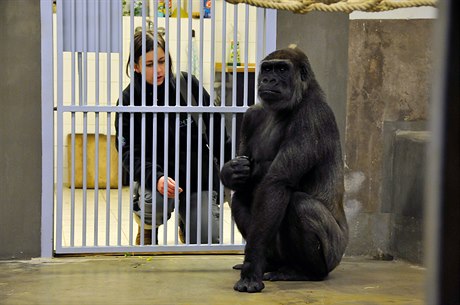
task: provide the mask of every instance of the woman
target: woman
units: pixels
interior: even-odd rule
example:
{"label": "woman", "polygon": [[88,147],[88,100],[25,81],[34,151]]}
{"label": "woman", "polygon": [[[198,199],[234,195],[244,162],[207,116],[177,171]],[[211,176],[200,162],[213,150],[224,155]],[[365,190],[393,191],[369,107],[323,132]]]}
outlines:
{"label": "woman", "polygon": [[[163,223],[163,211],[165,191],[167,185],[167,215],[169,219],[174,208],[175,187],[179,189],[179,216],[181,233],[186,234],[185,230],[189,228],[190,243],[197,243],[198,210],[201,211],[201,243],[208,243],[208,197],[212,196],[212,243],[218,243],[219,213],[217,193],[219,184],[218,175],[218,169],[213,161],[213,185],[211,191],[208,186],[209,158],[211,152],[214,156],[220,156],[220,125],[221,115],[215,115],[214,146],[214,151],[210,152],[208,144],[210,127],[209,122],[209,114],[204,113],[203,118],[205,134],[199,135],[197,122],[192,117],[189,121],[187,113],[180,113],[179,136],[179,178],[177,182],[173,179],[176,168],[175,162],[176,152],[176,114],[170,113],[168,126],[165,126],[165,113],[157,113],[157,124],[153,126],[153,113],[145,113],[145,170],[144,223],[149,227],[152,223],[152,214],[156,214],[155,221],[156,229]],[[145,33],[146,44],[145,59],[142,55],[142,31],[134,34],[134,54],[130,55],[126,68],[126,72],[129,78],[130,63],[131,57],[134,62],[134,76],[130,84],[123,90],[122,105],[142,106],[142,90],[145,89],[145,106],[153,106],[154,86],[154,35],[150,30]],[[134,210],[137,222],[141,217],[140,191],[141,187],[142,121],[142,113],[134,113],[134,135],[132,153],[131,150],[130,113],[117,113],[115,123],[117,138],[121,137],[123,168],[128,172],[133,171],[134,179]],[[170,82],[166,83],[165,74],[167,69],[166,65],[165,42],[162,36],[158,34],[157,39],[157,106],[167,105],[176,106],[176,80],[172,72],[172,66],[169,67]],[[202,155],[202,177],[200,190],[198,190],[198,140],[201,135],[202,139],[201,151]],[[199,87],[199,81],[192,76],[192,93],[194,98],[198,101]],[[187,168],[187,128],[190,124],[191,129],[189,170]],[[203,87],[203,106],[210,106],[210,100],[209,95]],[[165,160],[164,147],[166,142],[168,146],[168,158],[167,169],[168,177],[165,177]],[[147,229],[144,233],[144,244],[151,244],[151,231]],[[229,156],[230,141],[226,139],[225,149],[226,160]],[[190,212],[187,216],[186,207],[187,192],[190,197]],[[165,86],[169,86],[169,103],[165,102]],[[181,95],[179,104],[183,106],[187,106],[187,99]],[[156,195],[156,213],[152,209],[152,197]],[[134,100],[131,102],[130,87],[134,85]],[[119,115],[122,115],[122,134],[119,128]],[[135,244],[140,244],[140,225]],[[131,153],[133,154],[134,167],[130,168]],[[156,164],[152,163],[154,153],[156,157]],[[142,84],[142,74],[145,78],[145,85]],[[186,185],[188,176],[190,183]],[[155,187],[154,195],[151,187]],[[167,135],[165,141],[165,127]],[[201,191],[200,197],[197,191]]]}

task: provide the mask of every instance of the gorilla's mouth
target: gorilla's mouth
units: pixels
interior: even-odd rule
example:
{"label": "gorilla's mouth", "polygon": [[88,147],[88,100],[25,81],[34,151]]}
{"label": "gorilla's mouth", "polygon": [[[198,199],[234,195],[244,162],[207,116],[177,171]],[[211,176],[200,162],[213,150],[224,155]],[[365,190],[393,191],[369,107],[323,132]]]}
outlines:
{"label": "gorilla's mouth", "polygon": [[277,90],[264,89],[260,90],[259,88],[259,94],[262,95],[277,95],[281,94],[281,92]]}

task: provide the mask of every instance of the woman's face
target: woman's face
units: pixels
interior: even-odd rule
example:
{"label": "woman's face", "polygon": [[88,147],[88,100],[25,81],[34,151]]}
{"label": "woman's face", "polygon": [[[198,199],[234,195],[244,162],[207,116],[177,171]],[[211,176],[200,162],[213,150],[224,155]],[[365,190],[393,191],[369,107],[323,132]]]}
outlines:
{"label": "woman's face", "polygon": [[[154,50],[145,53],[145,73],[146,82],[153,85],[154,81]],[[157,71],[157,85],[163,84],[165,76],[165,55],[164,50],[159,47],[157,49],[158,54]],[[143,63],[143,56],[139,56],[139,63],[134,66],[135,71],[142,74],[143,73],[142,69]]]}

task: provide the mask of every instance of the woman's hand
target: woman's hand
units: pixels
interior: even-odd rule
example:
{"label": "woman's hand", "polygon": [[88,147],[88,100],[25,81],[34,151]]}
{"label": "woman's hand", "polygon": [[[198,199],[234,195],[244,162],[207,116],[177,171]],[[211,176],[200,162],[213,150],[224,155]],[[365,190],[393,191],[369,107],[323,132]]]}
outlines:
{"label": "woman's hand", "polygon": [[[172,178],[168,177],[167,180],[167,184],[168,198],[173,198],[175,197],[175,193],[176,183]],[[165,181],[165,177],[163,176],[158,180],[157,187],[158,192],[164,196]],[[183,190],[183,189],[179,187],[178,190],[180,194]]]}

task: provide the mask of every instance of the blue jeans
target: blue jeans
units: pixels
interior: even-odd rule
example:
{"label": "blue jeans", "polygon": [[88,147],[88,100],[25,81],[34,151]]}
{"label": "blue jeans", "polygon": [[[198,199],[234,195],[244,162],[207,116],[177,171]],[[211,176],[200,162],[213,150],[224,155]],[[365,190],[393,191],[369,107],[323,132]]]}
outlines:
{"label": "blue jeans", "polygon": [[[186,230],[189,226],[189,241],[192,245],[197,243],[198,222],[198,192],[190,193],[190,213],[189,217],[190,223],[188,227],[187,222],[187,213],[186,196],[185,191],[179,197],[179,215],[180,227],[183,229],[185,237],[187,234]],[[164,214],[164,196],[156,191],[156,208],[154,214],[152,207],[152,190],[146,186],[144,200],[144,222],[152,226],[152,215],[155,214],[155,223],[156,227],[162,225],[164,221],[163,212]],[[211,210],[211,243],[219,243],[219,225],[220,211],[217,202],[217,192],[212,191]],[[200,204],[201,208],[201,220],[200,224],[201,234],[201,243],[208,243],[208,205],[209,191],[202,191]],[[134,214],[135,212],[140,218],[142,214],[140,199],[140,184],[135,181],[133,193],[134,194],[133,203]],[[167,201],[167,219],[169,220],[174,209],[174,199],[169,198]]]}

